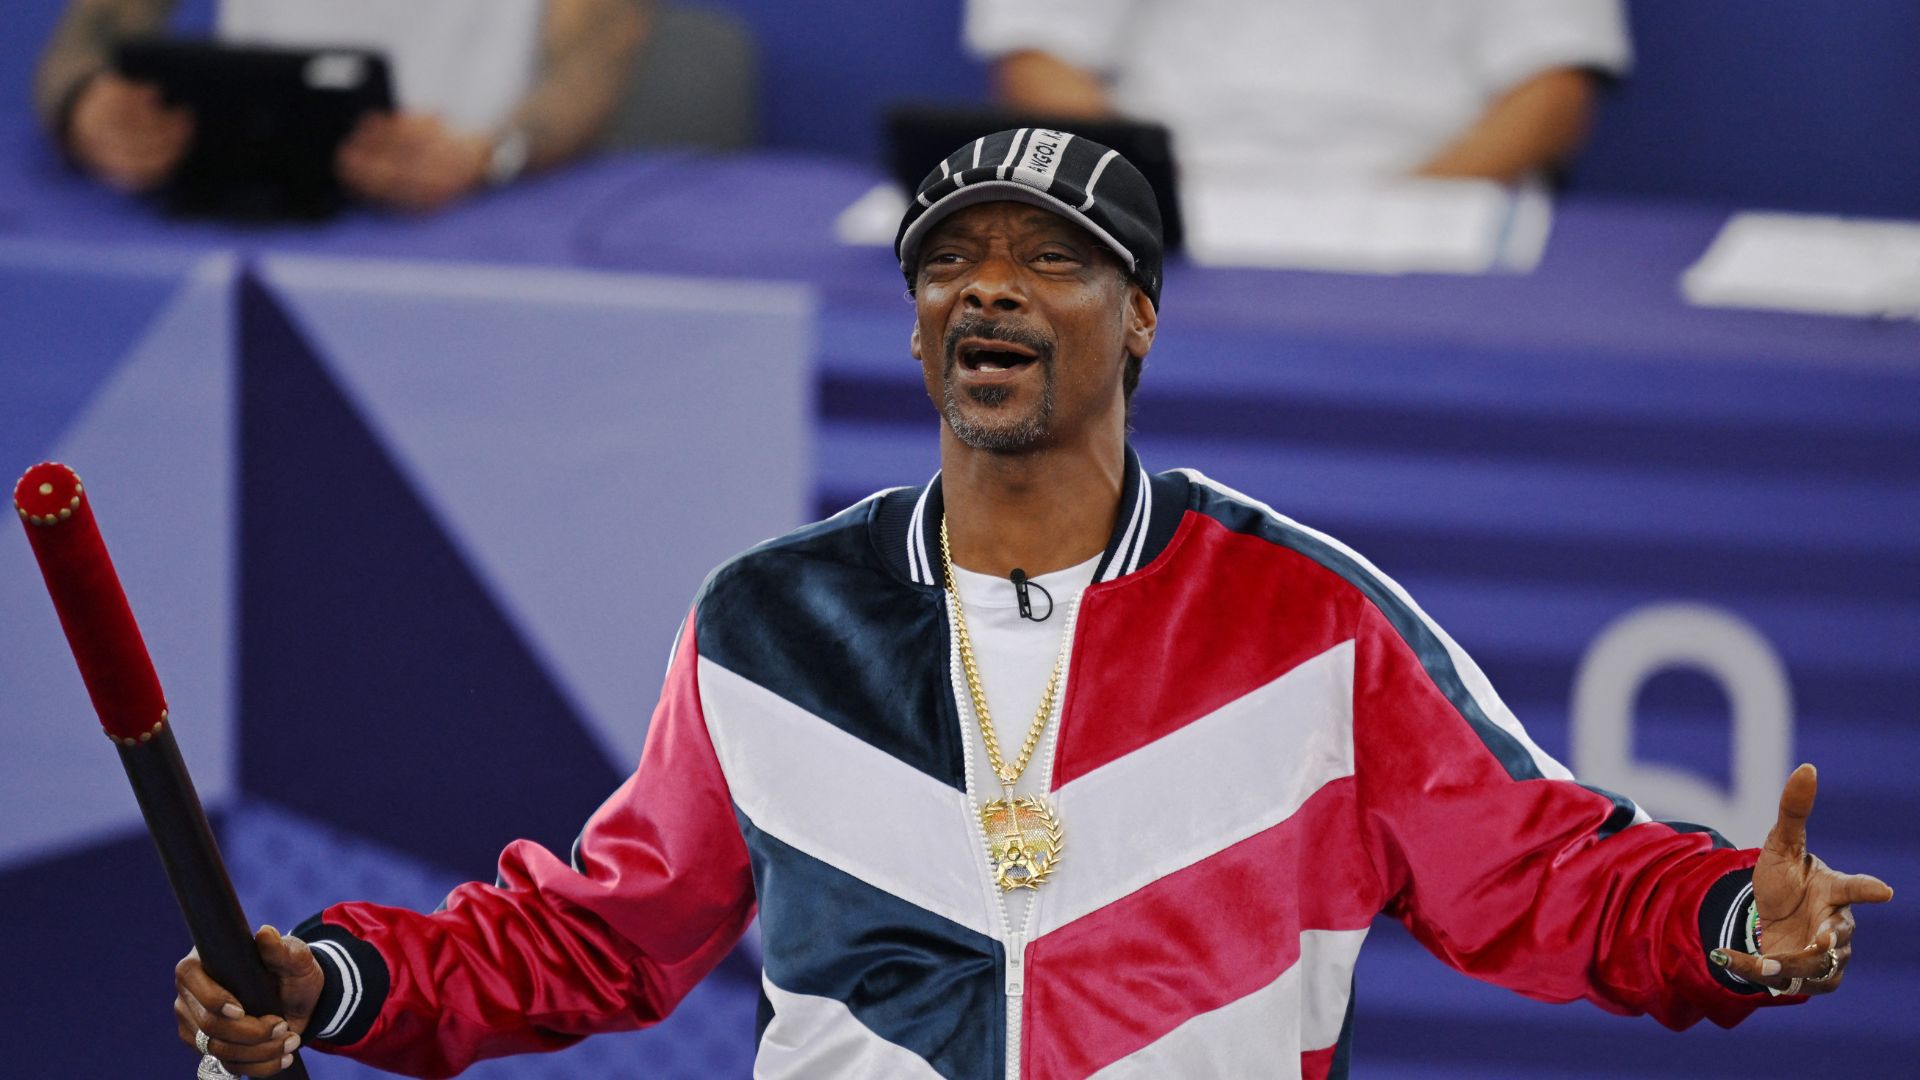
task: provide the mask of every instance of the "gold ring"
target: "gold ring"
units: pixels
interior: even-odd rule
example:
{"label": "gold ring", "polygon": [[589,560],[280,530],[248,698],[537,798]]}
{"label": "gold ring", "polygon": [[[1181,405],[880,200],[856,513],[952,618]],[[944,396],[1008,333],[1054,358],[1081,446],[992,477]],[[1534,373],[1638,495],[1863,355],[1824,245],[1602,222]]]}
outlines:
{"label": "gold ring", "polygon": [[1825,950],[1828,962],[1828,968],[1820,975],[1815,977],[1812,981],[1825,982],[1829,980],[1838,972],[1840,965],[1840,959],[1834,947],[1829,947]]}

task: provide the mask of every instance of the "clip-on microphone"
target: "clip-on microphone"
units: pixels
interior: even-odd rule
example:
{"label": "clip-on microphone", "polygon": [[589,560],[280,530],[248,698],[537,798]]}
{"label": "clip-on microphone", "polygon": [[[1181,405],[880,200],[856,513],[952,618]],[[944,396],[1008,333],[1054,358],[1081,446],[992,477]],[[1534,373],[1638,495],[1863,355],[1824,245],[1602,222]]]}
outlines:
{"label": "clip-on microphone", "polygon": [[[1014,568],[1010,574],[1010,579],[1017,592],[1019,614],[1023,618],[1040,623],[1050,617],[1054,607],[1053,599],[1044,586],[1030,580],[1022,568]],[[1034,616],[1029,590],[1037,590],[1045,597],[1047,604],[1046,613]]]}

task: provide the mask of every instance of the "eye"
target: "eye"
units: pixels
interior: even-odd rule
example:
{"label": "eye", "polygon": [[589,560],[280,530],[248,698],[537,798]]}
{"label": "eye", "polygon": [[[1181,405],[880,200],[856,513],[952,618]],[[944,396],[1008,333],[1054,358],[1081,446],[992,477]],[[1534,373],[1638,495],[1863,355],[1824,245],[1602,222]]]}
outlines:
{"label": "eye", "polygon": [[1048,250],[1037,253],[1033,260],[1044,265],[1057,266],[1064,266],[1079,263],[1078,259],[1071,253],[1059,250]]}

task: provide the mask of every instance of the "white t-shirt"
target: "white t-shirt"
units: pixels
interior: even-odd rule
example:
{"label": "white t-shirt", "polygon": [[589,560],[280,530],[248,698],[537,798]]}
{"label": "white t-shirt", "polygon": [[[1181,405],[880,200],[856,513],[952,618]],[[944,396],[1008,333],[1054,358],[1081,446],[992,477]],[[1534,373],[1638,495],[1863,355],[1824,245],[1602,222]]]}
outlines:
{"label": "white t-shirt", "polygon": [[1116,110],[1169,125],[1182,170],[1212,180],[1337,180],[1402,176],[1418,168],[1466,130],[1499,94],[1543,70],[1564,65],[1622,72],[1631,59],[1621,0],[969,0],[965,36],[972,52],[989,61],[1020,50],[1039,50],[1107,77]]}
{"label": "white t-shirt", "polygon": [[[1028,580],[1033,614],[1046,614],[1048,602],[1034,583],[1053,596],[1052,614],[1038,622],[1020,616],[1015,588],[1009,579],[975,573],[956,566],[954,573],[974,651],[976,667],[1006,763],[1016,760],[1039,706],[1048,679],[1060,651],[1074,601],[1091,582],[1099,561],[1098,556],[1086,562]],[[1058,733],[1052,721],[1015,786],[1016,795],[1042,794],[1049,790],[1049,748]],[[1003,796],[1000,784],[987,761],[984,741],[976,724],[970,726],[973,789],[982,805]],[[1008,895],[1008,913],[1014,932],[1023,932],[1034,890],[1016,890]],[[1072,824],[1062,819],[1061,826],[1070,843]],[[1064,859],[1057,875],[1068,871]],[[963,718],[972,712],[963,708]]]}
{"label": "white t-shirt", "polygon": [[217,31],[222,40],[289,46],[346,46],[378,49],[388,57],[397,103],[404,109],[436,114],[453,130],[471,134],[489,133],[503,124],[533,87],[545,0],[219,0]]}

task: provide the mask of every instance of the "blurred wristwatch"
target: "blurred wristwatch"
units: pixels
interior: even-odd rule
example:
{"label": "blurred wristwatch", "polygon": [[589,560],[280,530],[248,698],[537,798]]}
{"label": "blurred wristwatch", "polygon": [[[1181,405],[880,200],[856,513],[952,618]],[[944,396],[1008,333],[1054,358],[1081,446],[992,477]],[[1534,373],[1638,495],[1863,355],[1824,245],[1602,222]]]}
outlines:
{"label": "blurred wristwatch", "polygon": [[526,131],[517,127],[509,127],[502,131],[493,141],[485,173],[485,180],[489,186],[498,187],[511,183],[519,177],[525,170],[530,158],[531,140]]}

